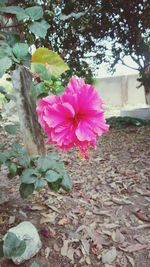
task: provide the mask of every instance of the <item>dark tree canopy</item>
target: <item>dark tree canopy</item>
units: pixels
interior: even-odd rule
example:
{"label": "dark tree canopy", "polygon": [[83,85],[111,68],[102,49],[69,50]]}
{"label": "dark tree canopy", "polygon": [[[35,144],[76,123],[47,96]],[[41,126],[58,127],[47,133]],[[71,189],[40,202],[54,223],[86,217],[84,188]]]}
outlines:
{"label": "dark tree canopy", "polygon": [[45,20],[50,24],[46,37],[42,41],[37,39],[31,34],[27,32],[26,36],[32,45],[34,42],[37,47],[43,45],[52,49],[60,54],[69,64],[72,72],[82,76],[91,77],[91,70],[98,68],[100,63],[107,62],[111,71],[115,70],[115,65],[119,62],[125,65],[124,57],[128,55],[137,63],[137,68],[141,76],[141,81],[148,90],[150,81],[149,75],[150,53],[150,4],[149,0],[85,0],[40,0],[33,0],[35,1],[27,0],[20,1],[14,0],[9,1],[14,5],[20,5],[24,7],[31,6],[39,4],[43,7]]}

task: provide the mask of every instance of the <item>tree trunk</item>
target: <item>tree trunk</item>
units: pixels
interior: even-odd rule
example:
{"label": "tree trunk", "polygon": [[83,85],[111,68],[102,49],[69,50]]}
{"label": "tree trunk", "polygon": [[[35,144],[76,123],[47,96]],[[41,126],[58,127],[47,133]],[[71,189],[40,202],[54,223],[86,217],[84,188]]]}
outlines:
{"label": "tree trunk", "polygon": [[150,108],[150,62],[146,62],[146,65],[143,76],[143,83],[145,92],[146,104],[148,104]]}
{"label": "tree trunk", "polygon": [[32,77],[30,73],[25,67],[21,66],[20,66],[15,70],[13,72],[12,77],[13,87],[14,87],[17,104],[17,108],[20,122],[20,126],[23,138],[24,144],[25,147],[29,155],[40,155],[45,154],[44,138],[43,137],[42,130],[39,124],[37,119],[36,108],[35,102],[33,100],[30,95],[30,90],[32,79]]}
{"label": "tree trunk", "polygon": [[150,108],[150,85],[148,86],[144,86],[145,94],[146,104],[149,105]]}

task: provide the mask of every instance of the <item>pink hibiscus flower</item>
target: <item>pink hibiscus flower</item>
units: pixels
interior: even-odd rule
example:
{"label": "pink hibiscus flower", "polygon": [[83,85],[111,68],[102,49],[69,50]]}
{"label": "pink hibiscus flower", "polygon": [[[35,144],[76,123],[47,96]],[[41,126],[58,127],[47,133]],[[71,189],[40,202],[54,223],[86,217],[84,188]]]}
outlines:
{"label": "pink hibiscus flower", "polygon": [[84,158],[88,158],[88,147],[92,146],[92,147],[96,148],[96,142],[97,138],[108,131],[109,127],[106,123],[104,116],[103,103],[98,93],[95,89],[93,85],[85,84],[84,80],[74,76],[70,80],[63,94],[59,96],[48,96],[38,101],[37,111],[39,123],[40,123],[48,137],[48,142],[52,143],[62,150],[68,150],[73,147],[78,147],[82,154]]}

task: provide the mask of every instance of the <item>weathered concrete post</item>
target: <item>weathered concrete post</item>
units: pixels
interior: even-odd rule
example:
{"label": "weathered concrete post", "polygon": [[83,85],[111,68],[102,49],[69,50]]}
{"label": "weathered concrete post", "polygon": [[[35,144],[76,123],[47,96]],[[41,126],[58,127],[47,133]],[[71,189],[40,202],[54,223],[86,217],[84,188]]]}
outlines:
{"label": "weathered concrete post", "polygon": [[15,70],[13,71],[12,76],[13,87],[14,87],[17,105],[17,108],[20,122],[20,126],[23,138],[24,145],[29,155],[40,155],[45,154],[45,149],[44,140],[41,127],[40,126],[37,119],[36,110],[36,105],[31,96],[30,95],[30,91],[32,79],[32,75],[31,74],[24,66],[20,66]]}

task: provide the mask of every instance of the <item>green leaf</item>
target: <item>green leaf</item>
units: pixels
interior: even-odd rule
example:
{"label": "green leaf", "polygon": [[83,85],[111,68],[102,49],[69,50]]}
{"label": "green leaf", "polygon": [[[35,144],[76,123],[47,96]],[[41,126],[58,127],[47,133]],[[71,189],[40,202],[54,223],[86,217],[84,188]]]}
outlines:
{"label": "green leaf", "polygon": [[0,49],[0,58],[4,58],[5,56],[9,56],[7,57],[12,56],[12,50],[8,45],[6,46],[1,46]]}
{"label": "green leaf", "polygon": [[55,162],[55,163],[52,168],[54,170],[59,173],[63,176],[65,174],[65,170],[63,162],[59,162],[61,161],[57,162],[59,161]]}
{"label": "green leaf", "polygon": [[34,22],[29,25],[29,29],[35,36],[40,37],[44,39],[47,33],[47,31],[50,26],[45,20],[40,21],[42,22]]}
{"label": "green leaf", "polygon": [[2,239],[0,242],[0,258],[3,258],[4,257],[3,246],[4,241]]}
{"label": "green leaf", "polygon": [[40,63],[38,64],[44,64],[51,74],[57,77],[70,68],[68,66],[63,60],[57,53],[50,50],[46,48],[39,48],[33,53],[32,58],[32,67],[34,72],[34,64]]}
{"label": "green leaf", "polygon": [[3,145],[5,144],[0,143],[0,150],[3,150],[5,146]]}
{"label": "green leaf", "polygon": [[50,183],[56,182],[59,178],[60,180],[60,174],[59,174],[56,172],[52,170],[50,170],[46,172],[46,176],[45,176],[47,181]]}
{"label": "green leaf", "polygon": [[26,150],[24,149],[26,148],[21,147],[21,148],[18,152],[18,158],[19,164],[25,167],[28,167],[30,163],[30,158]]}
{"label": "green leaf", "polygon": [[[21,41],[20,40],[20,36],[17,34],[13,34],[9,32],[4,32],[0,31],[0,34],[4,35],[7,42],[7,47],[8,45],[8,44],[12,46],[17,42]],[[10,49],[11,51],[11,47],[9,47]],[[11,53],[12,55],[12,52]]]}
{"label": "green leaf", "polygon": [[49,91],[45,86],[44,82],[40,82],[42,83],[38,83],[38,84],[33,86],[31,90],[31,95],[36,101],[39,97],[43,96],[47,96],[49,92]]}
{"label": "green leaf", "polygon": [[11,59],[8,57],[4,57],[0,59],[0,79],[6,71],[11,67],[12,63]]}
{"label": "green leaf", "polygon": [[42,156],[44,157],[41,157],[38,159],[37,166],[38,169],[45,172],[46,170],[47,172],[47,170],[52,168],[56,162],[51,160],[49,160],[49,158]]}
{"label": "green leaf", "polygon": [[21,256],[24,252],[26,248],[26,244],[24,240],[21,241],[15,234],[10,231],[9,231],[4,241],[3,247],[4,255],[6,258],[11,259],[12,257],[16,257]]}
{"label": "green leaf", "polygon": [[29,48],[27,44],[25,43],[16,43],[13,47],[12,52],[13,50],[13,52],[16,57],[16,58],[21,59],[23,59],[27,56]]}
{"label": "green leaf", "polygon": [[51,87],[53,88],[51,89],[54,89],[57,95],[62,94],[63,93],[65,88],[64,89],[64,85],[63,87],[60,81],[57,81],[53,83]]}
{"label": "green leaf", "polygon": [[61,185],[64,190],[68,192],[71,191],[73,185],[71,177],[66,173],[63,178],[62,183]]}
{"label": "green leaf", "polygon": [[43,11],[42,7],[38,6],[35,6],[31,7],[25,9],[27,15],[33,20],[38,20],[43,17]]}
{"label": "green leaf", "polygon": [[9,174],[12,176],[10,177],[14,177],[17,173],[17,168],[16,164],[12,162],[9,166],[8,168]]}
{"label": "green leaf", "polygon": [[58,179],[56,182],[50,183],[48,181],[48,187],[55,192],[58,192],[61,187],[62,178]]}
{"label": "green leaf", "polygon": [[18,127],[19,126],[15,125],[9,124],[10,125],[6,125],[4,128],[7,133],[14,135],[16,134]]}
{"label": "green leaf", "polygon": [[15,151],[16,153],[20,153],[19,152],[22,148],[22,146],[18,143],[13,143],[12,146],[13,151]]}
{"label": "green leaf", "polygon": [[4,6],[8,1],[9,0],[1,0],[0,2],[0,6]]}
{"label": "green leaf", "polygon": [[25,13],[27,12],[23,11],[16,14],[16,16],[18,21],[21,21],[27,19],[28,20],[29,19],[29,15]]}
{"label": "green leaf", "polygon": [[19,166],[17,169],[17,173],[20,177],[21,176],[24,169],[24,168]]}
{"label": "green leaf", "polygon": [[30,158],[27,153],[27,152],[24,147],[23,148],[20,144],[16,143],[14,143],[13,142],[11,151],[12,155],[13,155],[18,158],[19,164],[25,167],[28,167],[30,163]]}
{"label": "green leaf", "polygon": [[24,11],[24,9],[18,6],[9,6],[7,7],[3,7],[0,9],[0,13],[5,13],[16,14]]}
{"label": "green leaf", "polygon": [[32,196],[32,194],[34,190],[34,184],[26,184],[22,183],[20,186],[20,189],[19,189],[21,197],[24,199],[28,198],[31,194]]}
{"label": "green leaf", "polygon": [[32,263],[29,267],[40,267],[40,265],[36,262],[35,261],[33,262]]}
{"label": "green leaf", "polygon": [[40,78],[44,81],[50,81],[51,80],[51,76],[47,69],[44,65],[40,64],[34,64],[34,68],[35,72],[39,74]]}
{"label": "green leaf", "polygon": [[42,178],[38,179],[37,179],[35,183],[35,189],[38,191],[44,188],[47,184],[46,180],[44,179],[40,179]]}
{"label": "green leaf", "polygon": [[25,184],[31,184],[35,182],[37,178],[36,175],[36,169],[33,169],[29,168],[31,169],[25,169],[20,177],[21,182]]}
{"label": "green leaf", "polygon": [[5,154],[6,153],[0,153],[0,166],[5,163],[5,162],[7,158]]}
{"label": "green leaf", "polygon": [[52,152],[48,154],[47,153],[46,158],[49,160],[59,160],[59,154],[56,152]]}

